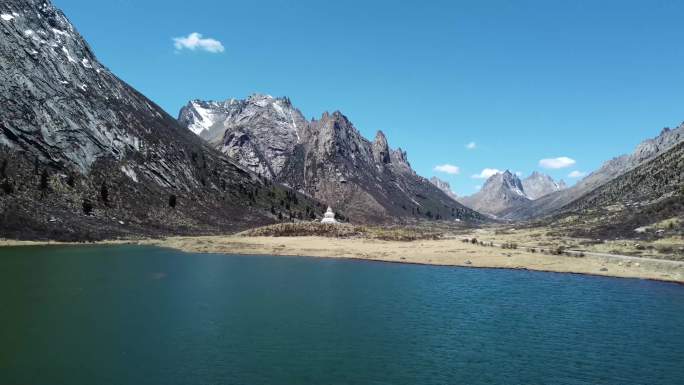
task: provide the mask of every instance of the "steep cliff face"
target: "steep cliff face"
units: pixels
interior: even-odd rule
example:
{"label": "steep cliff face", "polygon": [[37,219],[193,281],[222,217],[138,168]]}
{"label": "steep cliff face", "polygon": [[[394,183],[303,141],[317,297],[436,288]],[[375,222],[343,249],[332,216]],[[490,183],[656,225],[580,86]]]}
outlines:
{"label": "steep cliff face", "polygon": [[204,116],[221,116],[223,121],[211,121],[210,127],[223,127],[223,138],[217,142],[218,133],[209,135],[200,133],[224,153],[232,157],[244,166],[273,180],[287,185],[342,210],[356,222],[382,222],[415,219],[451,219],[480,220],[482,216],[454,201],[424,178],[417,175],[411,167],[403,150],[391,148],[383,132],[378,132],[372,142],[363,137],[346,116],[339,112],[325,113],[318,120],[306,121],[298,110],[292,106],[288,99],[259,95],[254,95],[243,101],[217,102],[191,102],[180,112],[180,123],[197,132],[197,123],[193,105],[241,105],[234,113],[223,113],[223,107],[203,112]]}
{"label": "steep cliff face", "polygon": [[105,236],[229,230],[272,220],[273,214],[256,206],[272,206],[266,199],[254,198],[254,191],[263,188],[263,183],[254,175],[208,146],[195,135],[182,127],[154,103],[120,80],[98,61],[88,45],[64,15],[47,0],[4,0],[0,5],[0,114],[0,163],[2,170],[0,177],[0,213],[4,219],[0,225],[0,236],[57,237],[65,239],[79,239],[86,235],[97,238]]}
{"label": "steep cliff face", "polygon": [[460,202],[473,209],[497,217],[509,210],[528,204],[530,200],[526,195],[521,181],[516,175],[507,170],[505,172],[495,174],[488,179],[483,186],[477,193],[470,196],[459,198]]}
{"label": "steep cliff face", "polygon": [[601,167],[584,178],[572,187],[543,196],[527,205],[506,213],[506,218],[514,220],[527,219],[541,217],[558,212],[558,210],[617,177],[653,159],[666,152],[684,140],[684,123],[674,129],[665,128],[657,137],[645,140],[637,146],[634,152],[614,158],[604,163]]}

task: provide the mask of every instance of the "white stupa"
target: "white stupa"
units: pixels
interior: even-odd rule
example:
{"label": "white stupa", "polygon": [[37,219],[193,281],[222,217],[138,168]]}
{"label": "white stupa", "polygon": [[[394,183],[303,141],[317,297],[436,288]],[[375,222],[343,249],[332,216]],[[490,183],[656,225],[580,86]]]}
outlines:
{"label": "white stupa", "polygon": [[331,208],[332,207],[328,207],[323,219],[322,218],[321,223],[326,224],[334,224],[338,223],[335,218],[335,215]]}

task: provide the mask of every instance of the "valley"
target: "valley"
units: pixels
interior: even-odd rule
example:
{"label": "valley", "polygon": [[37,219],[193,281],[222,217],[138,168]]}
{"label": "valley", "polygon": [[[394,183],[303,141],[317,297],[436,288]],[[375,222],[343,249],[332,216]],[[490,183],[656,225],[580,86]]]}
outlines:
{"label": "valley", "polygon": [[339,221],[356,226],[384,227],[410,233],[420,228],[422,234],[438,234],[438,238],[464,236],[493,243],[514,243],[527,248],[543,248],[632,255],[653,258],[680,258],[684,204],[684,125],[663,129],[659,136],[642,141],[632,153],[615,157],[572,186],[534,170],[526,179],[508,170],[492,174],[476,194],[458,197],[444,179],[422,177],[412,168],[406,150],[391,147],[386,133],[378,130],[373,140],[365,138],[342,111],[324,112],[319,118],[307,119],[289,98],[256,93],[242,100],[234,97],[220,101],[190,100],[174,118],[103,66],[63,12],[48,2],[10,0],[1,7],[11,17],[1,20],[0,66],[2,109],[0,128],[0,237],[8,240],[84,242],[233,234],[278,222],[315,226],[328,206],[334,207]]}

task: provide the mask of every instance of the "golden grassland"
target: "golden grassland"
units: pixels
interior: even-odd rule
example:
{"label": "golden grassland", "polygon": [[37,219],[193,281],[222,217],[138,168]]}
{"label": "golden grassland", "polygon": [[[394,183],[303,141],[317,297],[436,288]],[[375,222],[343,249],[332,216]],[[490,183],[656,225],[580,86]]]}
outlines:
{"label": "golden grassland", "polygon": [[[324,225],[313,223],[289,223],[256,228],[238,234],[147,239],[112,240],[98,243],[105,244],[134,244],[167,247],[195,253],[212,253],[258,255],[299,256],[358,259],[389,262],[469,267],[522,269],[553,272],[586,274],[617,277],[651,279],[684,283],[684,259],[679,251],[684,247],[684,241],[679,237],[662,238],[651,241],[618,240],[604,241],[558,236],[556,231],[542,227],[520,229],[508,226],[494,226],[475,229],[463,227],[426,225],[385,227],[345,225]],[[41,245],[47,242],[35,242],[0,240],[0,245]]]}

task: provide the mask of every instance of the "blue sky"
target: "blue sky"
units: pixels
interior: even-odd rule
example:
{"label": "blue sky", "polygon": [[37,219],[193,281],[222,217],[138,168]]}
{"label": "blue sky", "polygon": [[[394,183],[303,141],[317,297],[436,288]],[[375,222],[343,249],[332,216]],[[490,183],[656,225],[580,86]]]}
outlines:
{"label": "blue sky", "polygon": [[[236,1],[118,0],[108,1],[54,0],[90,43],[101,62],[175,116],[188,99],[223,99],[246,96],[255,92],[288,97],[309,119],[327,110],[341,110],[365,136],[372,138],[377,130],[384,130],[392,147],[404,147],[416,172],[427,177],[436,175],[450,182],[458,195],[471,194],[484,180],[473,178],[487,168],[522,172],[543,171],[570,182],[571,171],[591,171],[609,158],[630,151],[640,141],[684,120],[684,34],[682,1],[596,1],[527,0],[469,1],[334,1]],[[188,37],[192,32],[202,34],[204,40],[186,40],[195,50],[175,48],[173,38]],[[458,166],[458,175],[435,171],[435,165]],[[560,166],[570,163],[565,156],[576,163],[559,169],[545,169],[539,165]]]}

